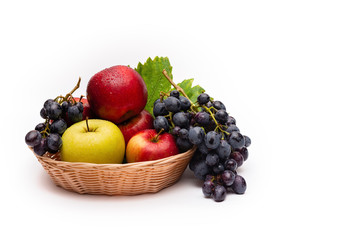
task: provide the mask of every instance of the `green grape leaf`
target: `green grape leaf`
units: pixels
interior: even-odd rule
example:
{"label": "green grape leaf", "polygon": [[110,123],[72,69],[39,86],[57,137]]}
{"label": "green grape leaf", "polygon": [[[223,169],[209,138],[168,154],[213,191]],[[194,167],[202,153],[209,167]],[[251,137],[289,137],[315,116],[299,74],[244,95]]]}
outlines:
{"label": "green grape leaf", "polygon": [[153,114],[153,104],[160,96],[160,91],[167,92],[171,89],[171,85],[169,81],[165,77],[162,72],[164,68],[172,79],[172,67],[168,58],[166,57],[160,57],[156,56],[153,60],[149,57],[144,64],[138,62],[138,66],[134,69],[142,76],[147,87],[148,93],[148,98],[147,103],[145,109],[146,110]]}
{"label": "green grape leaf", "polygon": [[197,85],[193,87],[192,85],[194,80],[193,77],[192,79],[188,79],[184,80],[180,83],[178,83],[178,86],[180,86],[188,96],[192,102],[196,102],[197,100],[197,96],[203,92],[205,91],[201,86]]}

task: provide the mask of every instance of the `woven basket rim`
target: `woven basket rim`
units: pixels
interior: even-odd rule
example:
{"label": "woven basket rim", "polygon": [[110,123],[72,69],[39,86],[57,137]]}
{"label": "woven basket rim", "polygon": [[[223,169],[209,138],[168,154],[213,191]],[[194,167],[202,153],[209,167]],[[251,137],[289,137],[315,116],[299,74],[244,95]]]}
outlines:
{"label": "woven basket rim", "polygon": [[131,163],[118,163],[102,164],[82,162],[67,162],[65,161],[52,159],[51,156],[55,156],[57,154],[49,155],[38,156],[41,161],[45,162],[52,165],[56,165],[59,167],[70,167],[88,169],[103,169],[112,170],[128,168],[137,168],[152,167],[156,165],[162,165],[172,161],[183,157],[193,153],[196,149],[196,147],[193,147],[193,148],[183,153],[180,153],[175,155],[160,159],[156,160],[146,161]]}

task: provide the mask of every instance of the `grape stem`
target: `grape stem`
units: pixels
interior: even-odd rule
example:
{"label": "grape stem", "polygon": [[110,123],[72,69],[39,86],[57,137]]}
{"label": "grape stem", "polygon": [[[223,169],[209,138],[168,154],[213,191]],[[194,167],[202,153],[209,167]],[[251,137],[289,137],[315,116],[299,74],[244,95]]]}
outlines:
{"label": "grape stem", "polygon": [[164,68],[162,72],[163,74],[167,79],[174,87],[176,90],[182,93],[184,97],[186,97],[190,102],[192,106],[193,104],[193,103],[182,88],[175,83],[170,77],[165,69]]}
{"label": "grape stem", "polygon": [[[198,112],[192,107],[197,107],[190,99],[182,88],[175,83],[170,77],[165,69],[164,68],[162,72],[163,74],[169,82],[173,85],[176,90],[183,94],[183,96],[187,98],[190,102],[191,104],[191,108],[194,112]],[[203,108],[208,112],[214,121],[216,125],[217,126],[215,130],[218,129],[224,134],[230,134],[221,128],[221,124],[219,124],[215,118],[214,114],[212,113],[211,108],[215,109],[216,112],[217,110],[213,107],[209,108],[203,105],[198,106]]]}

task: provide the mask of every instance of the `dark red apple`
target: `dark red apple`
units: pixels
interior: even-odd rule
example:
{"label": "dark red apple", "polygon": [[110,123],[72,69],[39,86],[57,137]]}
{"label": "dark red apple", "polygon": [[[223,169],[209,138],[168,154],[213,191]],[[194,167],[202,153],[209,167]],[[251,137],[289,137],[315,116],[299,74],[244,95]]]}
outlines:
{"label": "dark red apple", "polygon": [[140,162],[144,161],[148,161],[160,159],[175,155],[179,153],[174,136],[168,133],[159,134],[153,129],[148,129],[139,132],[134,136],[130,139],[126,148],[126,159],[128,163]]}
{"label": "dark red apple", "polygon": [[95,74],[88,83],[87,88],[87,98],[94,113],[99,117],[113,122],[118,124],[139,114],[144,108],[146,104],[148,95],[147,89],[144,81],[140,75],[133,69],[129,67],[120,65],[118,66],[114,66],[103,70]]}
{"label": "dark red apple", "polygon": [[153,122],[154,118],[152,116],[148,111],[144,110],[141,113],[130,119],[123,122],[118,125],[124,137],[126,145],[131,138],[133,136],[140,131],[147,129],[153,129]]}

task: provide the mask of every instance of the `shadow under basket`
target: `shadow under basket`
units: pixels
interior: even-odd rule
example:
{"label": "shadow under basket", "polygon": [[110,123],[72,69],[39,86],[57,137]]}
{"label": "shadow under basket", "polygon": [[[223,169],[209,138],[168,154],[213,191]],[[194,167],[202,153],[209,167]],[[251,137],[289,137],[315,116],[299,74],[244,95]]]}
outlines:
{"label": "shadow under basket", "polygon": [[162,159],[151,161],[133,163],[119,164],[98,164],[78,162],[67,162],[61,161],[59,153],[55,154],[51,154],[47,153],[42,156],[35,155],[43,167],[56,185],[68,190],[82,194],[124,195],[136,195],[146,193],[155,193],[173,184],[180,179],[195,151],[194,148],[186,152]]}

